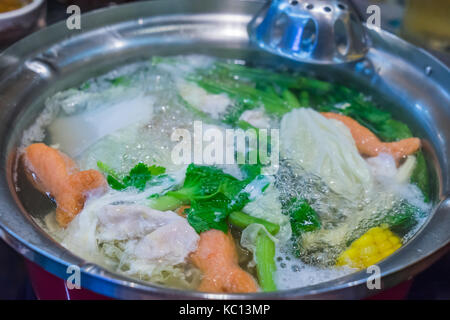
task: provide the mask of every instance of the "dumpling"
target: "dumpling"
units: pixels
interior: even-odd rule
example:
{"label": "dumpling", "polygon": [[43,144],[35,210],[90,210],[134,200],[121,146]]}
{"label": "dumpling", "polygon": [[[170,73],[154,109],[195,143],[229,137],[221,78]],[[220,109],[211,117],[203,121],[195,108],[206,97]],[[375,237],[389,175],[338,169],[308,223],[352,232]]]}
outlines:
{"label": "dumpling", "polygon": [[188,255],[196,250],[199,236],[184,218],[171,211],[162,212],[143,205],[131,204],[105,204],[106,200],[99,198],[88,205],[67,228],[63,243],[66,247],[83,256],[88,256],[94,262],[115,268],[114,263],[108,259],[104,259],[103,255],[119,260],[119,268],[121,268],[126,260],[126,273],[151,277],[154,270],[168,269],[185,262]]}
{"label": "dumpling", "polygon": [[144,266],[147,271],[153,266],[173,266],[184,262],[189,253],[196,249],[199,236],[189,224],[186,219],[179,216],[175,213],[170,211],[162,212],[145,206],[135,205],[106,205],[98,214],[98,221],[97,238],[100,242],[113,241],[129,241],[125,246],[125,253],[129,258],[129,266],[131,273],[141,273],[143,270],[138,266]]}

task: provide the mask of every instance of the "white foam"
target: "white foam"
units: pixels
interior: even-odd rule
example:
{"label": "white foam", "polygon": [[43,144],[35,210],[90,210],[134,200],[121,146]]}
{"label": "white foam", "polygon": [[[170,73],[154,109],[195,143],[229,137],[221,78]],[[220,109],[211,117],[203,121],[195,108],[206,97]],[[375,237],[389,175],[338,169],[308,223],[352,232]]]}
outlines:
{"label": "white foam", "polygon": [[282,248],[277,247],[276,252],[276,261],[277,269],[275,273],[274,278],[278,290],[284,290],[309,286],[339,278],[354,272],[357,270],[346,267],[340,267],[322,268],[315,266],[306,264],[292,254],[290,249]]}

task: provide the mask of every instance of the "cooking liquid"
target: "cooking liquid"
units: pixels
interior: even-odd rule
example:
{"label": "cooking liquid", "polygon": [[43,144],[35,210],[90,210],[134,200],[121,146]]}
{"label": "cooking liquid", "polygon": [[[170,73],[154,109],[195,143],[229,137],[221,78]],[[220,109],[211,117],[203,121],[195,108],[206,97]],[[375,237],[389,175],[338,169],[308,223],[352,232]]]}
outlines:
{"label": "cooking liquid", "polygon": [[[76,160],[81,169],[97,169],[96,161],[103,161],[122,173],[127,173],[138,161],[165,166],[168,172],[175,172],[182,168],[170,165],[170,151],[174,147],[169,137],[175,128],[191,128],[195,116],[178,101],[173,78],[185,76],[194,70],[196,66],[208,66],[215,62],[211,58],[201,56],[175,59],[189,59],[180,64],[162,64],[155,68],[147,62],[135,63],[115,70],[105,75],[88,81],[77,90],[73,89],[58,93],[47,101],[46,108],[34,125],[23,134],[23,145],[26,146],[35,141],[42,141],[52,146],[56,146]],[[324,227],[332,229],[349,223],[356,214],[363,215],[382,212],[385,206],[391,208],[391,192],[380,186],[360,202],[354,203],[346,200],[330,191],[318,177],[299,171],[294,175],[291,167],[282,161],[274,183],[280,199],[294,197],[306,199],[320,215]],[[348,268],[338,268],[327,262],[334,260],[339,252],[345,249],[345,242],[338,242],[330,248],[323,246],[319,236],[308,240],[312,244],[306,256],[299,259],[290,244],[278,245],[276,251],[277,270],[275,278],[279,290],[311,285],[337,278],[354,271]],[[23,171],[23,167],[19,166],[16,182],[20,190],[19,195],[26,210],[32,214],[44,228],[58,240],[61,232],[56,225],[53,217],[51,202],[31,186]],[[252,274],[256,276],[251,253],[240,246],[241,231],[233,227],[231,230],[237,245],[240,266]],[[198,273],[194,272],[184,280],[179,281],[131,275],[145,280],[175,287],[195,289],[198,282]],[[104,266],[111,266],[114,271],[126,272],[128,269],[121,269],[117,259],[110,254],[115,247],[109,244],[108,257],[104,256],[104,260],[111,259]],[[141,112],[148,109],[148,118],[144,117],[130,124],[121,121],[130,117],[131,109]],[[85,148],[81,149],[68,138],[64,129],[70,126],[79,130],[71,130],[72,134],[85,142]],[[408,196],[401,196],[420,207],[422,200],[408,189],[402,192]],[[93,128],[89,120],[100,114],[103,122],[93,125],[97,129],[88,137],[84,134]],[[117,79],[123,76],[130,80],[124,85],[112,85],[112,79]],[[152,192],[147,190],[137,195],[144,202]],[[125,191],[118,200],[128,199]],[[120,107],[124,100],[128,103],[125,108]],[[62,126],[55,126],[59,121],[64,121]],[[127,125],[117,131],[117,125]],[[354,229],[348,228],[348,232],[353,233]],[[128,196],[136,196],[128,191]],[[424,205],[424,212],[429,209]],[[103,246],[103,254],[107,251]]]}

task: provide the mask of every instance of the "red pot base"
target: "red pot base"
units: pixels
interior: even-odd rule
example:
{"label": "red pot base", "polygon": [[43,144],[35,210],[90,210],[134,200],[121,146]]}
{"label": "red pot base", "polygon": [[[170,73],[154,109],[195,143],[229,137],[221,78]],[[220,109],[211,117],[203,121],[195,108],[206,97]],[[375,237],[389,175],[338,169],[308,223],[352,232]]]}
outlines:
{"label": "red pot base", "polygon": [[[37,298],[41,300],[107,300],[112,298],[101,295],[86,289],[68,289],[65,280],[58,278],[37,265],[27,260],[26,262],[27,267],[33,288]],[[402,300],[406,299],[413,281],[409,280],[373,296],[366,300]]]}

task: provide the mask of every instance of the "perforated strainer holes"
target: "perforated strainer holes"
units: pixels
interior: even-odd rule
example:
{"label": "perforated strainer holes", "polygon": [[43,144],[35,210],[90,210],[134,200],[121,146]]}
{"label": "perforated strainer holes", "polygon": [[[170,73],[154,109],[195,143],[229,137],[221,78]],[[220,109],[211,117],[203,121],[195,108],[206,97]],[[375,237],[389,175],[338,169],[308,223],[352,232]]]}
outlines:
{"label": "perforated strainer holes", "polygon": [[270,31],[270,39],[266,39],[267,42],[270,42],[270,45],[275,47],[279,45],[285,32],[287,24],[289,19],[287,15],[283,13],[278,17]]}
{"label": "perforated strainer holes", "polygon": [[339,9],[345,11],[343,10],[347,10],[347,9],[346,5],[342,4],[343,3],[338,3],[337,6]]}
{"label": "perforated strainer holes", "polygon": [[310,53],[313,49],[316,43],[317,35],[317,29],[315,21],[312,19],[308,19],[308,21],[304,26],[301,35],[300,45],[299,48],[301,52]]}
{"label": "perforated strainer holes", "polygon": [[296,6],[298,3],[298,1],[296,0],[291,0],[290,3],[292,6]]}
{"label": "perforated strainer holes", "polygon": [[328,13],[332,11],[331,7],[325,6],[323,9],[324,11]]}
{"label": "perforated strainer holes", "polygon": [[308,10],[310,10],[314,9],[314,5],[312,4],[307,4],[305,8]]}
{"label": "perforated strainer holes", "polygon": [[337,49],[339,53],[343,56],[347,55],[349,47],[349,39],[346,28],[344,22],[340,19],[338,19],[335,23],[334,28],[334,32],[335,44]]}

